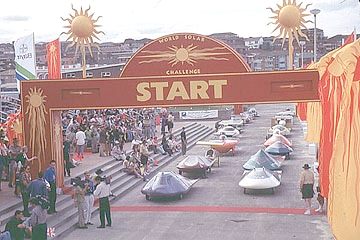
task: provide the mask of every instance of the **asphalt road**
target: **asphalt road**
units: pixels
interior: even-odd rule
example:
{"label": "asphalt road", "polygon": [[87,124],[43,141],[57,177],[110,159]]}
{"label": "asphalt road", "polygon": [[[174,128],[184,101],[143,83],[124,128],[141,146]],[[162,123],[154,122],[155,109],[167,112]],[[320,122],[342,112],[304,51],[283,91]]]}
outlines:
{"label": "asphalt road", "polygon": [[[246,127],[240,137],[240,141],[235,156],[229,155],[222,156],[220,168],[214,167],[208,178],[199,180],[188,194],[181,201],[176,199],[156,201],[147,201],[140,191],[142,186],[138,187],[112,205],[112,212],[113,226],[105,229],[96,229],[99,222],[98,216],[92,219],[95,225],[86,230],[78,229],[63,239],[87,239],[102,239],[106,240],[119,239],[142,239],[147,240],[168,239],[238,239],[255,240],[259,239],[280,240],[298,239],[303,240],[323,240],[333,239],[325,215],[303,215],[304,207],[298,187],[298,180],[302,164],[307,163],[311,164],[315,160],[314,156],[309,155],[308,145],[303,141],[303,132],[300,122],[296,119],[290,139],[295,147],[290,160],[284,162],[281,185],[276,189],[274,194],[267,192],[244,194],[238,183],[243,172],[242,165],[261,148],[265,138],[266,130],[270,127],[271,118],[276,112],[283,111],[288,106],[294,109],[294,105],[286,104],[280,105],[257,105],[256,109],[262,115]],[[203,155],[207,148],[203,146],[196,146],[187,153],[193,155],[199,154]],[[180,157],[164,169],[170,171],[176,171],[176,164],[184,158]],[[318,206],[314,198],[313,203],[314,209]],[[203,123],[213,125],[212,121]]]}

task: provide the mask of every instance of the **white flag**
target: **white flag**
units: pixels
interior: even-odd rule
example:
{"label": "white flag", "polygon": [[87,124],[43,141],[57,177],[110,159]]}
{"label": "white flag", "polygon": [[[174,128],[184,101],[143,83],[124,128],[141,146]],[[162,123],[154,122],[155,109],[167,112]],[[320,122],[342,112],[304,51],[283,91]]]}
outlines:
{"label": "white flag", "polygon": [[18,90],[19,88],[19,81],[23,80],[36,79],[36,60],[35,51],[34,34],[33,34],[20,38],[14,42],[14,46],[15,52],[16,74],[16,78],[18,82]]}

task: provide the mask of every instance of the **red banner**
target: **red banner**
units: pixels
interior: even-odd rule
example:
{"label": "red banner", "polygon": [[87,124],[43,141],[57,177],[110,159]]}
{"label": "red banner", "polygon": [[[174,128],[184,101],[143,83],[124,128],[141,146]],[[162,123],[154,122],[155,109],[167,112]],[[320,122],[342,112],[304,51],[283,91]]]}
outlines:
{"label": "red banner", "polygon": [[297,115],[301,121],[306,121],[307,119],[307,102],[299,102],[301,103],[297,103]]}
{"label": "red banner", "polygon": [[345,40],[343,44],[342,43],[342,47],[346,45],[354,42],[355,40],[355,32],[353,31]]}
{"label": "red banner", "polygon": [[48,79],[61,79],[61,62],[60,47],[60,43],[59,39],[57,39],[51,42],[46,45],[47,52],[48,72]]}

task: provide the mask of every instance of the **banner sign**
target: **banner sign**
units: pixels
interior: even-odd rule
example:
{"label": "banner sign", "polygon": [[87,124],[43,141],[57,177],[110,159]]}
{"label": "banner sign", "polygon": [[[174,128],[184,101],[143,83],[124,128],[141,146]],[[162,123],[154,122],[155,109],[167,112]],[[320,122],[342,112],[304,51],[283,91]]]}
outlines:
{"label": "banner sign", "polygon": [[19,88],[19,81],[23,80],[36,79],[36,57],[35,53],[34,34],[33,34],[17,39],[14,43],[15,54],[16,74],[16,79],[18,82],[18,90]]}
{"label": "banner sign", "polygon": [[61,46],[60,43],[59,38],[51,42],[46,45],[47,54],[48,70],[48,79],[61,79],[61,55],[60,50]]}
{"label": "banner sign", "polygon": [[217,118],[218,116],[218,110],[205,110],[201,111],[179,111],[180,119],[185,120],[205,119],[210,119]]}

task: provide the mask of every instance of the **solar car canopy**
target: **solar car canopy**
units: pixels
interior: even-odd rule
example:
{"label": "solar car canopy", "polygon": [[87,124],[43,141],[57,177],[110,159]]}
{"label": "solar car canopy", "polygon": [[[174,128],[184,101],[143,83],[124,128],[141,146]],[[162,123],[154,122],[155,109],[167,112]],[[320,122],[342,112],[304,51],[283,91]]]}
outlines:
{"label": "solar car canopy", "polygon": [[281,168],[281,163],[273,158],[267,153],[262,149],[255,153],[257,154],[252,155],[248,161],[243,165],[243,168],[247,170],[251,170],[255,168],[263,168],[263,167],[270,170],[277,170]]}
{"label": "solar car canopy", "polygon": [[151,196],[173,196],[182,194],[188,192],[192,186],[197,180],[188,179],[180,175],[173,172],[159,172],[152,178],[146,184],[141,191],[142,193]]}

